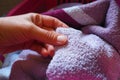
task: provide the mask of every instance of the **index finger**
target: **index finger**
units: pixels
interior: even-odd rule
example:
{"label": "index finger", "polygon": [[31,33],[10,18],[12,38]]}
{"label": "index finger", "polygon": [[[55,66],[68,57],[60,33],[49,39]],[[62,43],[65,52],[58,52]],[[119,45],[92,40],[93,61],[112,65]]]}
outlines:
{"label": "index finger", "polygon": [[38,15],[40,14],[36,15],[36,19],[38,19],[34,21],[37,21],[38,24],[36,25],[39,25],[41,27],[46,27],[56,29],[58,27],[67,27],[69,26],[65,24],[65,23],[54,17],[45,15]]}

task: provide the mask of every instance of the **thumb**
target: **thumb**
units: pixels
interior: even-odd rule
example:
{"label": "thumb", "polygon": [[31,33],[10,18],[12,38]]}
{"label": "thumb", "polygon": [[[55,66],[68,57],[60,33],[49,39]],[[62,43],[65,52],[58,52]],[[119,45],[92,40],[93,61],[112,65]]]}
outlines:
{"label": "thumb", "polygon": [[67,37],[65,35],[57,33],[54,31],[50,31],[39,27],[35,25],[36,27],[33,28],[31,32],[32,36],[32,38],[36,40],[41,42],[50,44],[55,45],[62,45],[66,43],[67,43]]}

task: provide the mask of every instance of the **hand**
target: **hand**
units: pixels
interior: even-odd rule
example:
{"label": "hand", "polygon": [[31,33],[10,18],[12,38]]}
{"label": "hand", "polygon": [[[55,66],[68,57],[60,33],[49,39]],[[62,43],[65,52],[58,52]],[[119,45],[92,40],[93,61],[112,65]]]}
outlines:
{"label": "hand", "polygon": [[[17,50],[22,49],[31,49],[36,51],[40,53],[44,56],[48,56],[50,54],[52,56],[54,51],[54,47],[52,45],[61,45],[65,44],[67,41],[67,40],[66,36],[64,36],[55,32],[54,30],[58,27],[68,27],[68,26],[59,20],[55,18],[48,16],[38,14],[34,13],[31,13],[22,15],[17,16],[7,17],[0,18],[0,54],[2,53],[6,53]],[[51,45],[49,44],[53,44]]]}

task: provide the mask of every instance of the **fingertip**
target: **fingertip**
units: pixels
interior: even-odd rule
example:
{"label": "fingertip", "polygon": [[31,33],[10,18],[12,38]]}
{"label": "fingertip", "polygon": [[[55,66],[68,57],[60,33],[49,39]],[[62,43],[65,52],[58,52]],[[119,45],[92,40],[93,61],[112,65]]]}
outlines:
{"label": "fingertip", "polygon": [[58,37],[57,35],[57,43],[58,45],[62,45],[66,43],[67,43],[67,36],[63,35],[59,35]]}
{"label": "fingertip", "polygon": [[55,49],[53,45],[47,44],[45,46],[48,52],[48,55],[51,57],[53,57]]}
{"label": "fingertip", "polygon": [[47,49],[43,48],[40,53],[42,53],[40,54],[44,57],[48,57],[49,55],[49,53]]}
{"label": "fingertip", "polygon": [[51,57],[55,56],[54,55],[55,48],[51,45],[48,46],[49,56]]}

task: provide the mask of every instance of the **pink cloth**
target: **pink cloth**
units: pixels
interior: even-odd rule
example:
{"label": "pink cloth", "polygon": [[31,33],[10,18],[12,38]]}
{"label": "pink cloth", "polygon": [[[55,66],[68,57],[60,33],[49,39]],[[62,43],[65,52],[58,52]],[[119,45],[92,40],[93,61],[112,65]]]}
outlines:
{"label": "pink cloth", "polygon": [[68,36],[68,44],[62,47],[57,47],[56,49],[56,53],[55,55],[51,61],[47,69],[47,71],[46,73],[49,80],[119,80],[120,76],[120,58],[119,53],[117,53],[115,49],[107,43],[95,35],[91,34],[87,35],[83,33],[80,31],[74,29],[66,28],[59,28],[58,27],[57,32],[64,34]]}
{"label": "pink cloth", "polygon": [[[53,16],[61,20],[66,23],[70,26],[79,29],[83,28],[82,29],[82,31],[89,34],[85,34],[77,30],[71,29],[70,28],[66,29],[57,29],[57,32],[62,33],[68,36],[69,42],[68,44],[63,47],[56,47],[56,53],[49,65],[49,62],[45,63],[46,64],[44,67],[44,63],[38,62],[38,61],[25,58],[25,60],[16,62],[13,66],[12,71],[10,78],[10,80],[21,80],[21,78],[25,79],[26,80],[33,80],[29,78],[31,77],[30,76],[34,79],[46,79],[46,73],[49,80],[119,80],[120,76],[120,48],[120,33],[119,35],[120,27],[119,29],[120,23],[120,9],[117,4],[115,0],[99,0],[83,5],[79,5],[67,8],[59,9],[43,13],[43,14]],[[42,68],[45,67],[42,71],[39,70]],[[43,73],[43,74],[39,73],[39,71]],[[16,72],[19,74],[14,74]],[[48,64],[48,68],[46,68],[47,66]],[[119,2],[119,0],[116,1]],[[27,53],[32,53],[30,52],[29,52]],[[43,76],[44,73],[44,78]]]}
{"label": "pink cloth", "polygon": [[105,25],[102,26],[98,25],[88,25],[88,26],[84,28],[84,32],[88,33],[92,33],[97,35],[108,42],[109,43],[120,53],[120,8],[114,0],[111,0],[109,8],[107,14],[106,13]]}
{"label": "pink cloth", "polygon": [[67,35],[68,39],[68,44],[64,45],[66,46],[58,47],[56,45],[55,49],[56,48],[55,54],[51,61],[48,59],[46,59],[42,58],[39,54],[33,51],[28,50],[24,50],[20,53],[19,58],[21,59],[14,63],[10,77],[10,80],[47,80],[45,79],[52,80],[119,80],[120,76],[120,57],[116,50],[109,44],[105,42],[105,41],[93,34],[85,34],[78,30],[77,30],[70,28],[59,28],[58,27],[57,32],[60,33]]}

